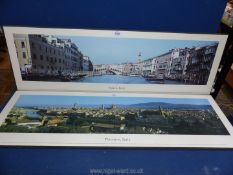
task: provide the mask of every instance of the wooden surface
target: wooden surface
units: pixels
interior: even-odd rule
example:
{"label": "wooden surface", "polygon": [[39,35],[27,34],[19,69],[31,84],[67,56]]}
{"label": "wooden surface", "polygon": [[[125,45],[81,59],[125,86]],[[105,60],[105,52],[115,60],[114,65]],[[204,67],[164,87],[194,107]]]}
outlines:
{"label": "wooden surface", "polygon": [[16,88],[15,82],[13,74],[11,67],[11,63],[10,62],[8,53],[6,49],[4,49],[0,51],[0,108],[12,94]]}
{"label": "wooden surface", "polygon": [[226,82],[231,86],[232,89],[233,87],[233,63],[231,67],[231,68],[226,78]]}

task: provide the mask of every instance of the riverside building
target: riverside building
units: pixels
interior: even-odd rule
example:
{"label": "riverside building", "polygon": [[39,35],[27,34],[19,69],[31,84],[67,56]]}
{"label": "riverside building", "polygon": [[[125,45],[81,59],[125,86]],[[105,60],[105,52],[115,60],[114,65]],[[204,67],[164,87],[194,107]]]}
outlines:
{"label": "riverside building", "polygon": [[27,74],[44,75],[50,75],[54,76],[59,75],[76,75],[85,68],[87,70],[93,69],[92,64],[89,58],[87,57],[84,58],[83,54],[78,49],[75,43],[72,43],[71,39],[63,39],[49,35],[29,35],[15,34],[14,39],[21,71],[23,74]]}

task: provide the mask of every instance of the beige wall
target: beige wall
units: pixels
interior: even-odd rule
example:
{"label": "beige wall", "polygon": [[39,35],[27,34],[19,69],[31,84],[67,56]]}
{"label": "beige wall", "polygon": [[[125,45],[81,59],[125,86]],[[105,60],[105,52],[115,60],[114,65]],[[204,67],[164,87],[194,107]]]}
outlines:
{"label": "beige wall", "polygon": [[21,71],[25,71],[25,66],[28,67],[25,65],[31,65],[31,52],[30,48],[28,35],[20,34],[14,34],[14,40],[16,48],[17,55]]}

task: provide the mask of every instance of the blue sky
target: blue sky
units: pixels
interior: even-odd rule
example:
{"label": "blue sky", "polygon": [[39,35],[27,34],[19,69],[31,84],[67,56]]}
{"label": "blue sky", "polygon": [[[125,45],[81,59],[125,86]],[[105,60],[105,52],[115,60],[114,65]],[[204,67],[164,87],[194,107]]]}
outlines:
{"label": "blue sky", "polygon": [[100,97],[94,96],[60,96],[38,95],[21,95],[17,102],[14,106],[40,106],[38,105],[46,106],[50,105],[52,106],[56,106],[56,105],[60,106],[62,105],[67,106],[72,105],[76,103],[80,105],[94,105],[109,104],[124,105],[141,103],[154,102],[163,102],[177,104],[186,104],[209,105],[209,104],[208,100],[204,99],[196,99],[174,98],[155,98],[133,97],[108,97],[98,96]]}
{"label": "blue sky", "polygon": [[67,38],[71,39],[71,41],[77,45],[79,49],[84,55],[89,56],[94,65],[99,64],[113,64],[129,62],[137,62],[138,54],[141,53],[141,59],[146,59],[154,57],[165,53],[171,49],[176,48],[181,48],[197,46],[202,46],[212,44],[216,42],[212,41],[205,41],[183,40],[170,40],[148,39],[140,39],[132,38],[134,39],[124,38],[115,38],[99,37],[67,36],[56,36],[59,38]]}

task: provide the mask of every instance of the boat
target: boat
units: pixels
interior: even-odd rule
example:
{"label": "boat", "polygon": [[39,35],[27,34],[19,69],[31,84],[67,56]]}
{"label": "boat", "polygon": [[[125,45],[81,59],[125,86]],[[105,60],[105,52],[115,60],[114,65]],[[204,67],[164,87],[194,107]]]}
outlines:
{"label": "boat", "polygon": [[71,76],[67,75],[65,76],[60,76],[60,80],[63,81],[71,81]]}
{"label": "boat", "polygon": [[143,76],[147,81],[151,81],[155,82],[164,83],[164,76],[160,76],[150,75],[146,75],[148,76]]}
{"label": "boat", "polygon": [[81,78],[87,76],[87,73],[79,73],[77,77]]}
{"label": "boat", "polygon": [[131,74],[128,76],[135,77],[139,77],[141,75],[137,74]]}

